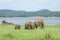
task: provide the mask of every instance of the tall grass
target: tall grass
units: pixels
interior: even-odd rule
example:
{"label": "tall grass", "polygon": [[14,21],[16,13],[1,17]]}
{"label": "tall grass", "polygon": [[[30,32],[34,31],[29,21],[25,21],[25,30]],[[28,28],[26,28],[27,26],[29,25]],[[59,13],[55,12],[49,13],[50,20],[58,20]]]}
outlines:
{"label": "tall grass", "polygon": [[60,40],[60,25],[46,25],[45,28],[41,29],[40,28],[36,29],[28,30],[24,29],[24,26],[21,27],[21,29],[17,30],[14,29],[14,25],[9,25],[1,24],[0,27],[0,40]]}

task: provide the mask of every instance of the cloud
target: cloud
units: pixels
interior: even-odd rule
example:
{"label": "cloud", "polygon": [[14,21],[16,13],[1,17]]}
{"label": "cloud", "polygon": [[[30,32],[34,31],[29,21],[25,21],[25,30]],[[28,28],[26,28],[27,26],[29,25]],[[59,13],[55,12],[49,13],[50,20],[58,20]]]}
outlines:
{"label": "cloud", "polygon": [[0,9],[3,9],[1,8],[6,9],[11,9],[22,10],[33,11],[43,9],[58,10],[60,9],[60,0],[0,0]]}

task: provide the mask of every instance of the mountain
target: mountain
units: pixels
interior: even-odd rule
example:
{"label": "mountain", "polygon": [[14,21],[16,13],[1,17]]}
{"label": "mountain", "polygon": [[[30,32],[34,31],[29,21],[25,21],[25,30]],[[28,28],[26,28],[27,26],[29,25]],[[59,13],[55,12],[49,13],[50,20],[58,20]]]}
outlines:
{"label": "mountain", "polygon": [[51,12],[51,11],[47,9],[43,9],[36,12],[39,12],[44,13]]}
{"label": "mountain", "polygon": [[0,10],[0,12],[16,12],[13,10],[3,9],[5,10]]}
{"label": "mountain", "polygon": [[0,10],[0,17],[24,17],[37,16],[48,17],[52,17],[52,16],[56,17],[60,17],[60,11],[51,11],[47,9],[43,9],[38,11],[32,12],[22,11],[18,11],[14,10],[2,9],[4,10]]}

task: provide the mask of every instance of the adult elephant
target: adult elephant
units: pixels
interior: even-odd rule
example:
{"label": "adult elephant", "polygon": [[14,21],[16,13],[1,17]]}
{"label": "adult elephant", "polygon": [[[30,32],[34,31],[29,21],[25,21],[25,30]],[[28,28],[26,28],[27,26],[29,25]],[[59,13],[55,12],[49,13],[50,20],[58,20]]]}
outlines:
{"label": "adult elephant", "polygon": [[11,23],[10,23],[3,20],[2,23],[2,24],[13,25],[15,24]]}
{"label": "adult elephant", "polygon": [[20,29],[21,25],[15,24],[15,29]]}
{"label": "adult elephant", "polygon": [[25,29],[34,29],[35,28],[35,24],[31,21],[29,21],[25,23]]}
{"label": "adult elephant", "polygon": [[9,23],[7,22],[8,25],[15,25],[13,23]]}
{"label": "adult elephant", "polygon": [[41,19],[34,21],[34,23],[36,27],[37,30],[37,26],[38,27],[44,28],[44,21]]}
{"label": "adult elephant", "polygon": [[2,24],[5,24],[8,23],[4,20],[3,19]]}

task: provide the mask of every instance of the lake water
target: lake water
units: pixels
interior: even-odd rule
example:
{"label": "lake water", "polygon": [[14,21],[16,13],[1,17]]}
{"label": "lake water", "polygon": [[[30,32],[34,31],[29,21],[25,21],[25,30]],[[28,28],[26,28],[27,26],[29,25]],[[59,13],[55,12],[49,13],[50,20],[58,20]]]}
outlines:
{"label": "lake water", "polygon": [[3,20],[4,20],[11,23],[18,24],[25,24],[25,22],[30,21],[34,21],[38,19],[42,19],[45,20],[45,21],[46,26],[48,24],[60,24],[60,17],[52,17],[54,18],[50,17],[40,17],[42,18],[36,17],[18,17],[6,18],[0,17],[0,24],[1,24]]}

